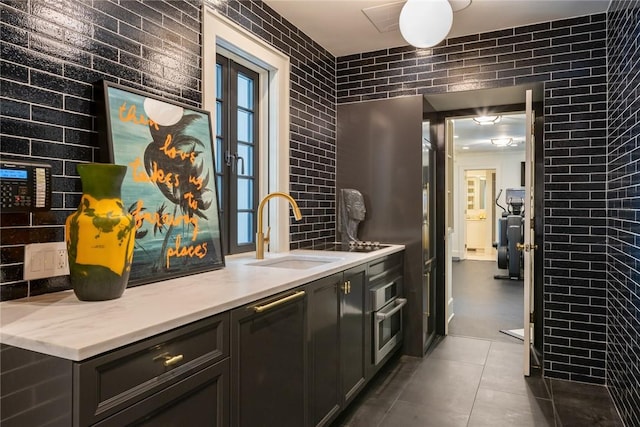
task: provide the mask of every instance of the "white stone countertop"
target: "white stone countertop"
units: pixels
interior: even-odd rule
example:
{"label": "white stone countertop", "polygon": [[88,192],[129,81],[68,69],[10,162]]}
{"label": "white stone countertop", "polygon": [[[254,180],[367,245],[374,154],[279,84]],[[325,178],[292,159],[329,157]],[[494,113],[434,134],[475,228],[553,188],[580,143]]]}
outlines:
{"label": "white stone countertop", "polygon": [[404,249],[403,245],[392,245],[375,251],[365,253],[300,250],[276,254],[265,254],[265,261],[288,256],[302,256],[328,258],[329,262],[305,269],[281,268],[249,265],[258,262],[253,253],[225,257],[225,267],[221,269],[134,287],[126,289],[122,297],[118,299],[98,302],[85,302],[78,300],[72,291],[63,291],[15,300],[0,302],[0,343],[75,361],[80,361],[184,325],[296,287],[320,278]]}

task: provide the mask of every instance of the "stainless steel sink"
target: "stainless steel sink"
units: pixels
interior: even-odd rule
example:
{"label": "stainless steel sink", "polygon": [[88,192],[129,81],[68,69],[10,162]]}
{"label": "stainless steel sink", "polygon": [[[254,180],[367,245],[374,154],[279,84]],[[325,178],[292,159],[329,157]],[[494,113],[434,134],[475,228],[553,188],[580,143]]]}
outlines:
{"label": "stainless steel sink", "polygon": [[338,261],[343,258],[338,257],[316,256],[310,255],[290,255],[272,259],[268,259],[252,263],[246,264],[252,266],[271,267],[289,269],[307,269]]}

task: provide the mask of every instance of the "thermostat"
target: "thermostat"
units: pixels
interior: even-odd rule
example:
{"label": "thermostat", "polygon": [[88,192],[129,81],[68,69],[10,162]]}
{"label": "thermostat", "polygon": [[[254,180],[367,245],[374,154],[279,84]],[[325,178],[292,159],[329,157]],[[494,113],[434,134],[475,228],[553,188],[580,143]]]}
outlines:
{"label": "thermostat", "polygon": [[42,163],[15,161],[4,161],[0,163],[0,182],[1,186],[0,195],[0,208],[3,213],[12,212],[28,212],[49,210],[51,207],[51,165]]}

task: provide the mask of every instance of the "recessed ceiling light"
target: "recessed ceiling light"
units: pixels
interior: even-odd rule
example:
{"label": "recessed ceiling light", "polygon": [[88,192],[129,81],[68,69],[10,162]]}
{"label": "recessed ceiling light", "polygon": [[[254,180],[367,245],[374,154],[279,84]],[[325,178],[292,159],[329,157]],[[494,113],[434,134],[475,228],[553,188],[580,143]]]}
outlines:
{"label": "recessed ceiling light", "polygon": [[473,120],[476,124],[483,125],[492,125],[497,123],[501,121],[501,116],[499,115],[489,115],[487,116],[478,116],[473,118]]}
{"label": "recessed ceiling light", "polygon": [[501,147],[509,146],[513,144],[513,139],[511,138],[492,138],[491,141],[492,144]]}
{"label": "recessed ceiling light", "polygon": [[464,146],[463,145],[462,150],[469,150],[469,147],[468,146]]}

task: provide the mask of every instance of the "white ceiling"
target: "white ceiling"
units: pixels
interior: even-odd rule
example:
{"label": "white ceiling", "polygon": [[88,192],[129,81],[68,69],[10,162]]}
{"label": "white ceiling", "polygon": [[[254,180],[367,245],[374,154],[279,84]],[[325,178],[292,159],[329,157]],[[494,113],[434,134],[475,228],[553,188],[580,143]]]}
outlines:
{"label": "white ceiling", "polygon": [[[365,8],[383,6],[382,11],[387,11],[386,21],[391,24],[398,19],[393,15],[398,14],[404,1],[392,0],[263,0],[267,4],[336,57],[407,45],[397,28],[381,33],[361,10]],[[454,13],[454,22],[448,37],[455,37],[591,14],[605,12],[611,0],[473,0],[469,7]],[[396,28],[392,25],[386,28]]]}
{"label": "white ceiling", "polygon": [[[524,153],[525,145],[525,121],[526,117],[524,112],[501,113],[499,122],[493,125],[486,125],[482,126],[476,123],[472,117],[457,117],[453,119],[454,141],[454,150],[457,152],[461,151],[467,154],[493,152],[491,153],[517,152]],[[512,138],[513,142],[510,146],[497,146],[491,143],[491,139],[500,139],[502,138]],[[423,138],[428,141],[429,135],[429,131],[428,122],[423,122]]]}
{"label": "white ceiling", "polygon": [[[482,126],[477,124],[472,117],[454,119],[454,147],[456,151],[460,150],[464,150],[468,153],[491,151],[494,152],[524,152],[525,144],[525,121],[526,117],[524,113],[517,113],[515,114],[503,114],[500,121],[493,125],[486,125]],[[513,142],[510,146],[500,147],[492,144],[490,139],[501,139],[503,138],[512,138]]]}

